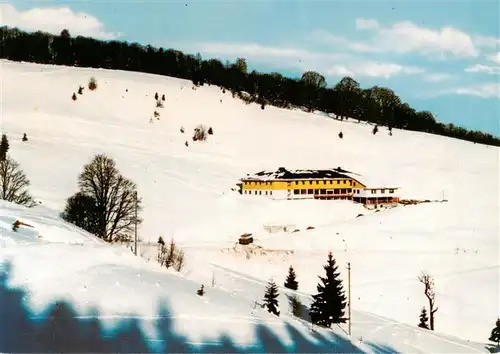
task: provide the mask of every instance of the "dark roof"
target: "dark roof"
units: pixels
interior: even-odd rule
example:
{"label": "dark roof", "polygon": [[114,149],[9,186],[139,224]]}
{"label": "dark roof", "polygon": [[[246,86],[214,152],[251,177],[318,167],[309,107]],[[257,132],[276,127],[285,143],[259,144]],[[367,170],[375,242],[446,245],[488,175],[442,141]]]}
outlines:
{"label": "dark roof", "polygon": [[345,173],[352,173],[339,167],[334,169],[314,170],[288,170],[284,167],[280,167],[275,171],[262,171],[258,172],[253,175],[248,175],[242,180],[257,179],[264,179],[268,180],[273,179],[273,180],[278,179],[292,180],[297,179],[323,179],[346,178],[353,178]]}

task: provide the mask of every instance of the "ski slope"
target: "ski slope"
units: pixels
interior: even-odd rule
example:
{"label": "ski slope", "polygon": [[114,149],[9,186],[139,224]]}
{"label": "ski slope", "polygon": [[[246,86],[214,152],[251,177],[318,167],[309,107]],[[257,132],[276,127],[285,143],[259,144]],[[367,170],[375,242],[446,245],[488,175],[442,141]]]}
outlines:
{"label": "ski slope", "polygon": [[[176,282],[174,288],[193,295],[202,282],[207,288],[214,273],[223,299],[237,297],[230,315],[248,317],[249,306],[262,297],[266,281],[272,276],[281,285],[290,263],[295,267],[303,296],[313,292],[328,251],[332,249],[346,280],[345,263],[352,262],[353,338],[363,337],[399,351],[468,352],[484,350],[484,343],[499,312],[499,149],[424,133],[393,130],[393,137],[382,127],[376,135],[371,134],[372,126],[352,121],[342,122],[317,114],[246,104],[212,85],[194,89],[189,81],[138,73],[51,66],[1,61],[1,130],[9,135],[12,156],[18,160],[32,183],[31,192],[44,203],[31,210],[14,209],[2,203],[3,232],[0,244],[21,274],[42,268],[53,277],[25,280],[28,287],[44,292],[49,281],[72,293],[71,301],[91,304],[100,301],[102,282],[108,285],[118,279],[127,298],[143,298],[147,308],[131,309],[129,300],[99,304],[107,313],[116,313],[116,306],[151,314],[149,296],[156,298],[157,293],[144,290],[136,282]],[[154,260],[154,244],[159,236],[174,237],[187,253],[187,267],[181,278],[131,256],[128,251],[102,244],[57,219],[57,212],[63,210],[66,199],[76,191],[78,174],[95,153],[105,152],[115,159],[121,172],[138,184],[144,208],[139,236],[146,242],[141,251]],[[401,187],[402,198],[449,201],[402,207],[375,213],[348,201],[275,201],[235,194],[231,189],[244,174],[281,167],[294,168],[328,168],[340,166],[361,175],[360,179],[380,181]],[[417,277],[424,269],[436,278],[436,332],[430,334],[415,328],[421,307],[428,305]],[[232,249],[238,235],[251,231],[264,251],[247,257],[244,251]],[[9,221],[18,214],[37,224],[35,230],[11,234]],[[199,123],[214,127],[214,135],[204,142],[192,142],[192,131]],[[270,224],[293,224],[301,232],[268,234],[262,226]],[[86,90],[74,103],[70,96],[93,75],[99,84],[95,92]],[[172,308],[203,313],[220,299],[214,293],[205,308],[175,303]],[[160,117],[149,123],[155,109],[154,92],[166,95],[165,107],[158,109]],[[72,290],[91,283],[95,295]],[[220,331],[211,324],[220,322],[210,320],[209,335]],[[61,267],[57,260],[68,259],[68,267]],[[197,326],[185,325],[194,336]],[[21,142],[22,133],[28,134],[29,142]],[[45,302],[57,295],[47,292]],[[336,137],[340,130],[345,135],[342,140]],[[224,307],[228,300],[219,300]]]}

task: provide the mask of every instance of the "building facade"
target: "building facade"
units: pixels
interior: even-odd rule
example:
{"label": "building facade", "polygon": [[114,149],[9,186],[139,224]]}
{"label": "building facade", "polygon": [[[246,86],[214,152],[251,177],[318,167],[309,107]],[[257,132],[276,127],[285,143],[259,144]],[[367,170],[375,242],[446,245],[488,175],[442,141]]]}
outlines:
{"label": "building facade", "polygon": [[396,188],[383,187],[377,188],[372,188],[368,187],[352,176],[350,172],[343,170],[339,168],[327,170],[298,170],[290,171],[282,167],[274,172],[262,171],[250,176],[241,179],[239,185],[239,192],[244,195],[262,196],[274,199],[319,199],[350,200],[368,205],[391,204],[397,203],[399,199],[395,194]]}

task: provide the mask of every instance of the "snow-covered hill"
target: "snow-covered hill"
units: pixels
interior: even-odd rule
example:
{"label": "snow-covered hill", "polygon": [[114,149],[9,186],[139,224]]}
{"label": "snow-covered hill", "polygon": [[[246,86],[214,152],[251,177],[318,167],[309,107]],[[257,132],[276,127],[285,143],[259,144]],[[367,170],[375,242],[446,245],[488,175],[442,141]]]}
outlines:
{"label": "snow-covered hill", "polygon": [[[13,275],[43,270],[42,276],[24,279],[32,295],[49,287],[62,293],[47,293],[45,300],[71,293],[71,302],[92,306],[101,298],[103,283],[113,299],[113,291],[119,291],[121,300],[109,301],[111,305],[131,311],[153,312],[148,296],[156,298],[162,286],[179,289],[201,304],[185,307],[172,299],[172,309],[198,316],[227,305],[235,306],[220,312],[248,318],[252,303],[262,297],[266,281],[272,276],[281,284],[290,263],[297,269],[302,294],[312,293],[329,249],[333,251],[345,280],[345,263],[352,262],[353,336],[405,351],[468,352],[485,347],[480,344],[456,348],[457,339],[445,339],[445,334],[484,343],[499,311],[499,149],[422,133],[394,130],[391,137],[383,127],[376,136],[371,134],[371,126],[350,121],[342,122],[316,114],[246,104],[213,86],[194,89],[189,81],[137,73],[49,66],[1,61],[2,131],[9,135],[12,156],[19,161],[32,183],[31,192],[44,203],[28,212],[2,204],[0,228],[10,230],[10,219],[24,217],[36,227],[13,234],[7,231],[1,235],[2,254],[14,258]],[[129,251],[103,245],[57,219],[66,199],[76,191],[77,176],[84,164],[101,151],[113,157],[122,173],[137,183],[144,202],[143,223],[138,233],[143,240],[155,242],[159,236],[174,237],[187,253],[187,267],[182,278],[134,258]],[[372,180],[383,180],[400,187],[403,198],[448,199],[447,203],[430,203],[373,213],[353,203],[341,201],[276,201],[238,195],[230,190],[240,177],[265,169],[279,168],[327,168],[340,166]],[[436,333],[427,334],[413,327],[426,300],[417,277],[423,269],[435,276],[437,297]],[[264,252],[250,257],[231,249],[239,234],[252,231]],[[222,289],[214,289],[207,305],[194,294],[200,283],[209,284],[214,272]],[[199,123],[213,127],[214,133],[206,142],[191,142],[192,131]],[[294,224],[303,232],[269,234],[264,231],[263,224]],[[99,86],[95,92],[86,91],[74,103],[70,98],[80,85],[85,86],[91,76],[95,76]],[[166,95],[165,108],[159,108],[160,119],[149,123],[155,109],[154,92]],[[200,330],[209,329],[207,336],[219,331],[210,319],[210,325],[200,325]],[[117,308],[106,309],[106,301],[99,305],[110,314]],[[21,143],[22,133],[28,134],[29,142]],[[190,334],[199,326],[186,325]],[[142,302],[148,308],[135,308]],[[344,139],[336,137],[342,129]],[[311,224],[315,230],[303,230]]]}

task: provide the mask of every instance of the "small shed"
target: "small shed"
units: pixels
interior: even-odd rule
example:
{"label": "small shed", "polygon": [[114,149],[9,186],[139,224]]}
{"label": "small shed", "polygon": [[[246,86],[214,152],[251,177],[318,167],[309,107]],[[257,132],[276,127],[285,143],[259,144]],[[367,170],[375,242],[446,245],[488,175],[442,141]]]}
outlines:
{"label": "small shed", "polygon": [[253,235],[250,233],[245,233],[240,236],[238,242],[240,243],[238,244],[247,245],[253,243]]}

